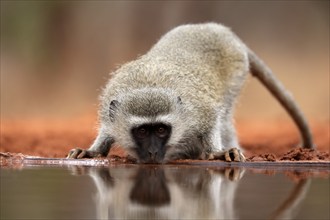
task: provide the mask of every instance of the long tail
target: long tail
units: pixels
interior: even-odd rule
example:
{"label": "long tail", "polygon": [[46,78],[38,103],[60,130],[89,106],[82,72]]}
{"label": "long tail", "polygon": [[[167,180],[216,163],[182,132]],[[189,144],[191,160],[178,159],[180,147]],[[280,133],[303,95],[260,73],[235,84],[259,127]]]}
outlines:
{"label": "long tail", "polygon": [[282,105],[293,119],[297,126],[300,132],[302,139],[302,147],[311,149],[315,148],[313,141],[312,135],[306,120],[302,112],[296,103],[292,96],[284,87],[267,66],[250,50],[249,52],[250,70],[253,76],[257,77],[265,87],[269,89],[269,90],[276,98]]}

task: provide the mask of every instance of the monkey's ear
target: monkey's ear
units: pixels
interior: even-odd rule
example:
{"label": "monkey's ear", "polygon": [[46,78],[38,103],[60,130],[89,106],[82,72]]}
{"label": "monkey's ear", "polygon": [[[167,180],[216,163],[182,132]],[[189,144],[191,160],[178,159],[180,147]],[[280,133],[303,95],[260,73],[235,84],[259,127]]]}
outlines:
{"label": "monkey's ear", "polygon": [[182,104],[182,101],[180,96],[177,97],[177,102],[178,104]]}
{"label": "monkey's ear", "polygon": [[118,108],[120,104],[117,100],[112,100],[110,104],[109,111],[109,116],[111,121],[114,122],[115,118],[115,113]]}

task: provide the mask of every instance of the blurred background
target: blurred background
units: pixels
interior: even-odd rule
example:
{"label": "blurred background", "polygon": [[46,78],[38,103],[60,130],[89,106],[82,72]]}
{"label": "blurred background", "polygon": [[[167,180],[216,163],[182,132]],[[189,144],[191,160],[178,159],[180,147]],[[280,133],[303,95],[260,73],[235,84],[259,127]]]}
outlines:
{"label": "blurred background", "polygon": [[[1,1],[1,118],[66,117],[72,117],[90,112],[96,113],[98,95],[108,79],[108,73],[114,70],[120,65],[146,52],[164,33],[181,24],[213,21],[228,25],[251,48],[265,61],[283,83],[293,94],[308,118],[315,120],[329,120],[329,1],[178,1],[5,1]],[[258,81],[251,77],[244,88],[236,113],[238,119],[275,119],[287,117],[286,113]]]}

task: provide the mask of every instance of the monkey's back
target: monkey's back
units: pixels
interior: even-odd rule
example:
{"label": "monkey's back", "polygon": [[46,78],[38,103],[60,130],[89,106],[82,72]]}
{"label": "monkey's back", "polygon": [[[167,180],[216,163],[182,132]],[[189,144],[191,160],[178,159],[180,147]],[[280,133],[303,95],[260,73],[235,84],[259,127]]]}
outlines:
{"label": "monkey's back", "polygon": [[153,46],[149,52],[138,59],[124,65],[114,73],[105,90],[103,96],[109,99],[114,98],[121,93],[131,92],[135,89],[148,88],[164,88],[174,90],[184,103],[188,103],[196,112],[195,116],[202,120],[204,114],[213,109],[230,108],[234,100],[246,77],[248,70],[248,58],[245,46],[228,28],[218,24],[212,23],[207,24],[189,25],[184,25],[174,29],[163,36],[158,43]]}

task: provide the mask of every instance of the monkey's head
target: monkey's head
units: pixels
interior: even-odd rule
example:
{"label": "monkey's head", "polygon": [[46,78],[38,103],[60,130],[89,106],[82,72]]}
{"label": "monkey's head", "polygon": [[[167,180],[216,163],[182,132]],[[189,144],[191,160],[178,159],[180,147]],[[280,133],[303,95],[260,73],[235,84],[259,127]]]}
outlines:
{"label": "monkey's head", "polygon": [[142,163],[161,163],[166,161],[168,156],[168,150],[178,142],[183,134],[184,127],[182,123],[184,116],[181,99],[178,95],[167,89],[146,88],[131,91],[130,93],[122,94],[110,102],[109,109],[109,114],[112,134],[117,142],[128,150],[128,152]]}

